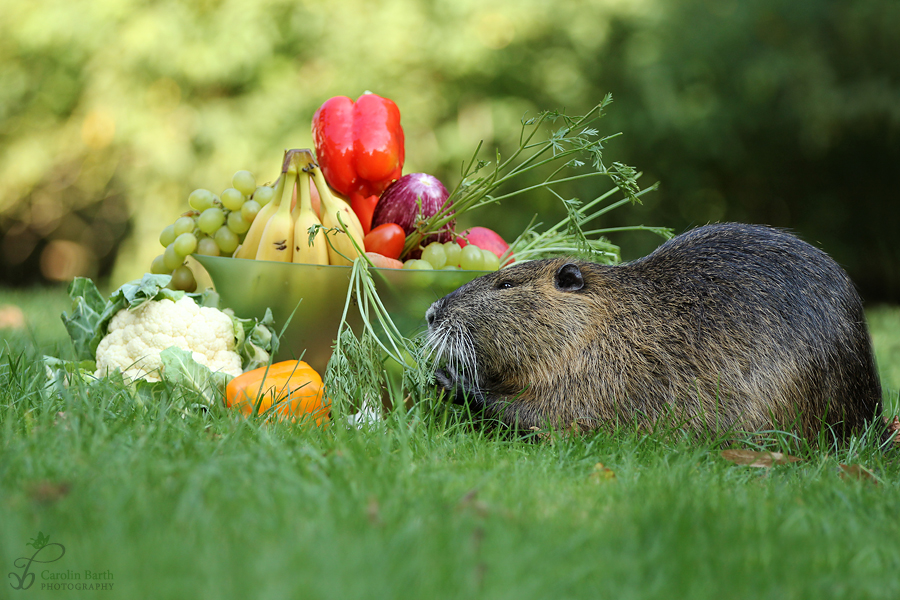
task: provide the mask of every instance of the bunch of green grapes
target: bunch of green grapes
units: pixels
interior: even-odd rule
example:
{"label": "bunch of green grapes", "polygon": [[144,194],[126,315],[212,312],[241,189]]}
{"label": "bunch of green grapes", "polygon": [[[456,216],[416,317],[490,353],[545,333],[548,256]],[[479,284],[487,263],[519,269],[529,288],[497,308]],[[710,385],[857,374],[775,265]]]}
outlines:
{"label": "bunch of green grapes", "polygon": [[187,256],[194,254],[218,256],[231,256],[240,244],[262,206],[271,201],[275,190],[270,186],[257,186],[254,176],[247,170],[239,170],[232,177],[232,187],[227,188],[218,196],[206,189],[193,190],[188,199],[190,209],[161,231],[159,240],[165,250],[151,262],[151,273],[172,275],[171,288],[194,292],[196,284],[192,271],[184,264]]}
{"label": "bunch of green grapes", "polygon": [[457,242],[432,242],[422,250],[421,258],[408,260],[403,265],[404,269],[476,270],[495,271],[500,268],[500,261],[498,256],[489,250],[482,249],[472,244],[461,247]]}

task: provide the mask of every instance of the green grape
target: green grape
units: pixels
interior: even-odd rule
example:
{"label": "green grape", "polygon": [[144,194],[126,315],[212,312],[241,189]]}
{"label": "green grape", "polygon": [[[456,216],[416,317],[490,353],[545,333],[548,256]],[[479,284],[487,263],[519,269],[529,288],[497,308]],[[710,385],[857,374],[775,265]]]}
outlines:
{"label": "green grape", "polygon": [[214,203],[214,194],[210,191],[206,189],[197,189],[190,194],[188,200],[189,205],[194,209],[200,211],[213,207]]}
{"label": "green grape", "polygon": [[267,186],[260,186],[255,189],[252,199],[256,201],[261,207],[265,205],[271,201],[274,197],[274,188]]}
{"label": "green grape", "polygon": [[403,263],[403,269],[414,270],[433,270],[433,266],[428,262],[424,260],[420,259],[410,259]]}
{"label": "green grape", "polygon": [[227,217],[226,222],[226,226],[233,232],[237,234],[241,234],[245,233],[249,230],[251,223],[247,221],[242,217],[242,213],[238,211],[239,212],[230,212]]}
{"label": "green grape", "polygon": [[176,253],[184,257],[185,257],[191,254],[196,250],[198,242],[196,236],[192,233],[183,233],[177,237],[173,243],[173,247]]}
{"label": "green grape", "polygon": [[172,270],[167,268],[165,262],[164,255],[161,254],[153,259],[151,263],[150,270],[151,274],[169,274]]}
{"label": "green grape", "polygon": [[461,268],[457,265],[444,265],[440,270],[457,271]]}
{"label": "green grape", "polygon": [[169,273],[179,266],[183,264],[185,256],[177,253],[173,243],[167,246],[163,254],[164,264]]}
{"label": "green grape", "polygon": [[187,216],[182,216],[175,221],[173,225],[175,237],[184,233],[193,232],[195,225],[194,218]]}
{"label": "green grape", "polygon": [[240,242],[238,236],[226,226],[221,227],[215,232],[214,239],[222,254],[227,255],[232,255]]}
{"label": "green grape", "polygon": [[226,218],[223,210],[219,208],[209,208],[202,212],[199,217],[197,223],[197,227],[203,232],[212,235],[224,224]]}
{"label": "green grape", "polygon": [[432,242],[424,248],[421,255],[421,259],[430,263],[434,269],[439,269],[447,264],[447,254],[443,244],[439,242]]}
{"label": "green grape", "polygon": [[482,249],[483,263],[483,270],[491,271],[495,271],[499,270],[500,266],[500,262],[499,258],[496,254],[489,250]]}
{"label": "green grape", "polygon": [[175,232],[175,228],[174,224],[170,224],[163,229],[160,235],[159,240],[160,244],[165,247],[174,242],[174,241],[177,236]]}
{"label": "green grape", "polygon": [[246,201],[241,208],[240,213],[242,218],[249,223],[252,223],[261,208],[260,204],[255,200],[250,199]]}
{"label": "green grape", "polygon": [[453,265],[458,266],[460,257],[462,250],[461,246],[455,242],[446,242],[444,245],[444,249],[447,257],[446,262],[447,265]]}
{"label": "green grape", "polygon": [[189,293],[195,291],[197,287],[197,283],[190,268],[185,265],[181,265],[172,271],[172,279],[170,280],[169,287],[176,290],[182,290]]}
{"label": "green grape", "polygon": [[249,196],[256,190],[256,183],[255,178],[248,170],[239,170],[234,175],[232,181],[232,186],[244,195]]}
{"label": "green grape", "polygon": [[245,200],[243,193],[234,188],[226,188],[221,195],[221,201],[223,206],[227,209],[233,211],[239,211]]}
{"label": "green grape", "polygon": [[213,256],[220,256],[221,253],[218,245],[214,239],[210,237],[204,237],[199,240],[196,251],[197,254]]}
{"label": "green grape", "polygon": [[481,249],[473,244],[469,244],[462,249],[460,260],[460,267],[465,270],[482,270],[484,261]]}

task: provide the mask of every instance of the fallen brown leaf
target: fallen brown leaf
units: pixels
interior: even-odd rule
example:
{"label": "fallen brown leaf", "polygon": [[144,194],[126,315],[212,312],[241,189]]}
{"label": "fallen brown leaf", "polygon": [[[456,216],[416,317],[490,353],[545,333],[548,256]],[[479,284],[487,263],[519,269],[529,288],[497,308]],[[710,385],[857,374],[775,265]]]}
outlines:
{"label": "fallen brown leaf", "polygon": [[851,465],[843,464],[839,464],[841,471],[840,475],[843,479],[848,480],[850,479],[862,481],[868,481],[877,484],[879,483],[878,479],[871,471],[860,465],[855,464]]}
{"label": "fallen brown leaf", "polygon": [[592,471],[589,476],[589,480],[590,480],[596,483],[602,483],[600,482],[615,480],[616,477],[615,472],[604,465],[598,462],[594,466]]}
{"label": "fallen brown leaf", "polygon": [[900,417],[894,415],[893,419],[888,419],[886,416],[885,420],[889,437],[892,439],[892,443],[896,445],[900,445]]}
{"label": "fallen brown leaf", "polygon": [[553,443],[553,439],[551,435],[548,431],[545,431],[540,428],[536,426],[531,426],[530,430],[535,432],[538,439],[543,442]]}
{"label": "fallen brown leaf", "polygon": [[744,449],[729,449],[721,452],[721,456],[727,460],[739,465],[744,465],[759,468],[769,468],[774,465],[787,464],[801,460],[800,458],[778,452],[762,452]]}
{"label": "fallen brown leaf", "polygon": [[380,516],[380,506],[376,497],[371,497],[368,501],[366,509],[366,514],[369,521],[372,525],[381,525],[382,523]]}
{"label": "fallen brown leaf", "polygon": [[477,515],[481,517],[486,517],[489,512],[489,507],[477,498],[478,493],[478,489],[472,489],[461,498],[457,505],[457,510],[472,510]]}
{"label": "fallen brown leaf", "polygon": [[49,504],[58,501],[67,496],[71,489],[71,484],[65,481],[57,482],[46,480],[42,480],[26,485],[25,490],[29,497],[34,501],[41,504]]}

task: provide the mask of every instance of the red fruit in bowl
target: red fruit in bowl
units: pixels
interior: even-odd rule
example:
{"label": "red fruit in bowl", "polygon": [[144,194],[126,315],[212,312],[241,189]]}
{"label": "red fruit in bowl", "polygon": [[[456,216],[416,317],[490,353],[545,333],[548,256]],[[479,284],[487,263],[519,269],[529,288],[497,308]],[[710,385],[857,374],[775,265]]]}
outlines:
{"label": "red fruit in bowl", "polygon": [[[468,229],[461,233],[461,238],[456,241],[462,248],[470,243],[482,249],[492,251],[498,258],[502,258],[503,254],[509,249],[509,244],[498,234],[492,230],[485,227],[477,226]],[[506,264],[513,261],[512,254]]]}
{"label": "red fruit in bowl", "polygon": [[[405,175],[388,186],[382,194],[375,206],[371,224],[373,229],[385,223],[395,223],[401,226],[408,235],[416,229],[417,222],[432,217],[443,207],[449,195],[443,184],[434,176],[423,173],[414,173]],[[449,221],[438,234],[427,237],[422,243],[423,247],[432,241],[445,242],[451,240],[455,221]]]}
{"label": "red fruit in bowl", "polygon": [[364,238],[364,244],[366,252],[375,252],[391,259],[395,259],[399,258],[404,246],[406,235],[402,227],[394,223],[385,223],[372,229]]}

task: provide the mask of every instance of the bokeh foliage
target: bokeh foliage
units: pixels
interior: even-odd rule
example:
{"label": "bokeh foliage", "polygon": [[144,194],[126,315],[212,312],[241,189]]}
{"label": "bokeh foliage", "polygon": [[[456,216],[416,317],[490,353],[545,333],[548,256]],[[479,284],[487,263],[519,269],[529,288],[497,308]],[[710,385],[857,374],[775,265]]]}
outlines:
{"label": "bokeh foliage", "polygon": [[[554,108],[581,115],[610,91],[615,96],[603,132],[624,131],[608,148],[609,157],[644,169],[643,183],[663,182],[660,191],[646,196],[644,205],[612,214],[610,224],[642,223],[683,228],[715,220],[745,220],[792,228],[845,263],[869,300],[899,300],[898,199],[890,176],[900,157],[900,5],[894,0],[719,0],[590,0],[556,3],[522,0],[260,1],[9,0],[0,7],[0,224],[4,235],[0,275],[5,284],[25,282],[43,274],[66,274],[65,263],[80,258],[88,274],[120,282],[140,275],[157,252],[157,233],[186,207],[186,195],[195,187],[225,188],[235,170],[247,167],[264,180],[275,176],[283,148],[311,146],[309,123],[314,110],[331,95],[357,96],[368,89],[397,101],[407,136],[407,172],[427,171],[455,186],[460,164],[483,138],[487,149],[512,147],[523,114]],[[480,222],[512,237],[537,213],[553,222],[563,210],[548,193],[485,211]],[[646,236],[620,239],[626,256],[641,255],[660,240]],[[563,193],[589,199],[595,190],[574,186]]]}

